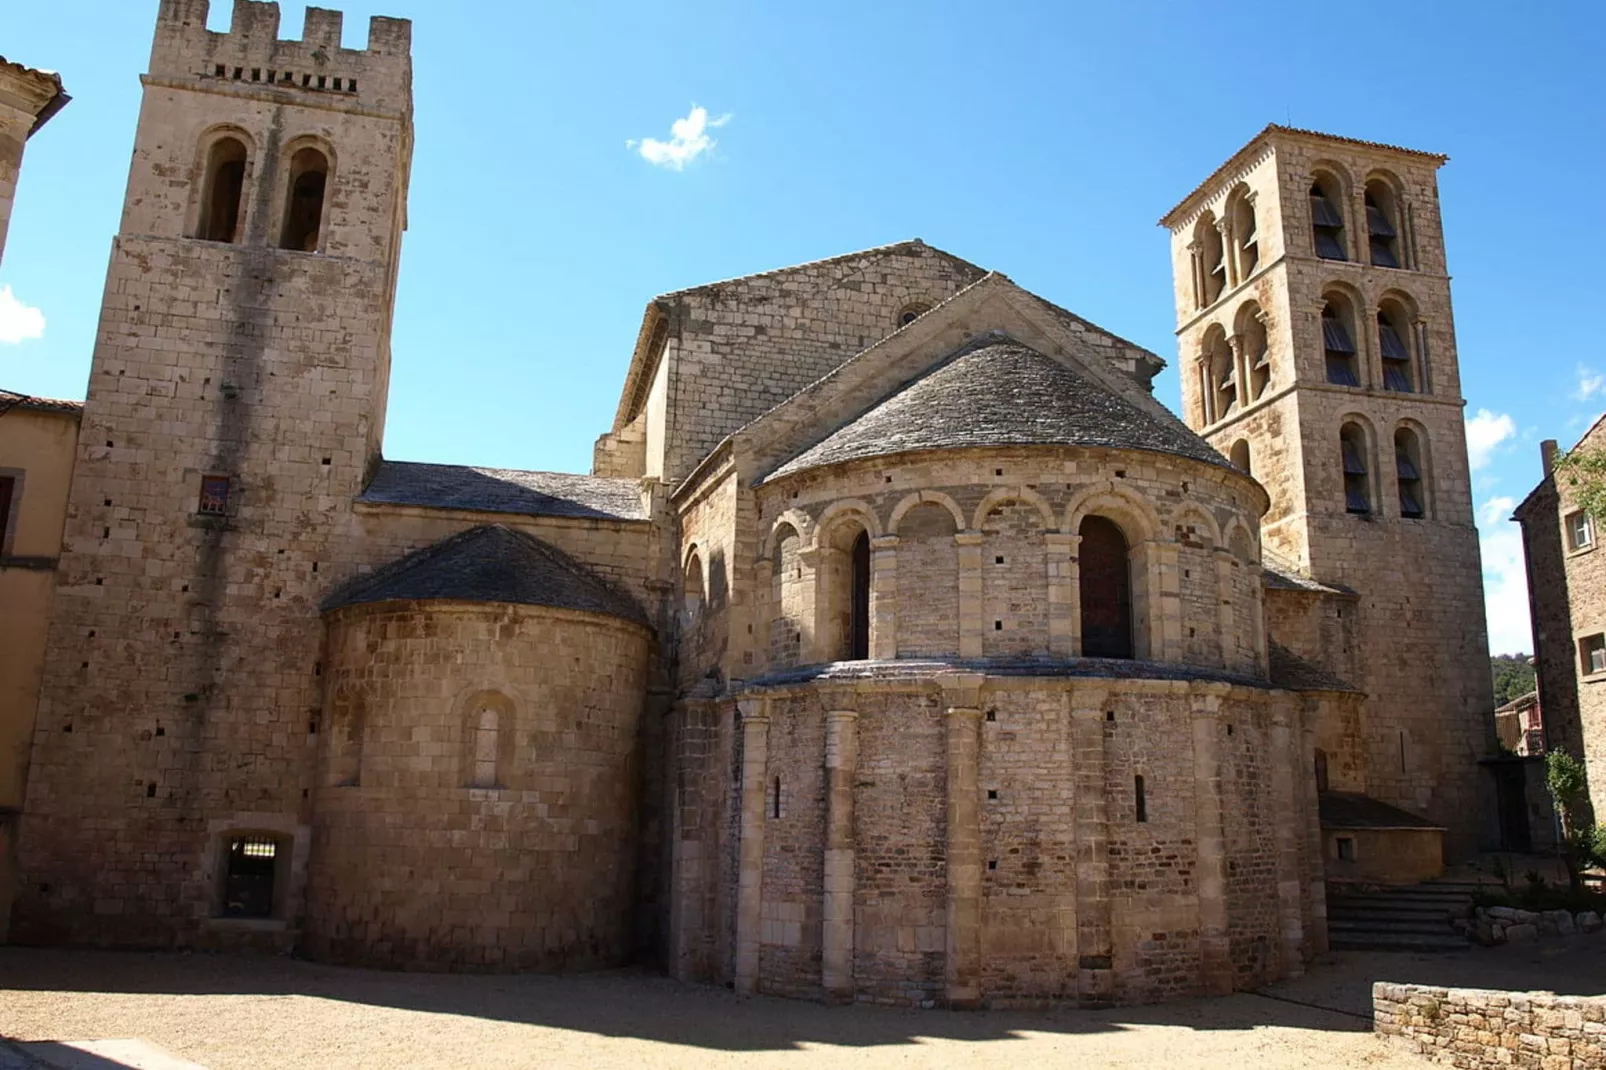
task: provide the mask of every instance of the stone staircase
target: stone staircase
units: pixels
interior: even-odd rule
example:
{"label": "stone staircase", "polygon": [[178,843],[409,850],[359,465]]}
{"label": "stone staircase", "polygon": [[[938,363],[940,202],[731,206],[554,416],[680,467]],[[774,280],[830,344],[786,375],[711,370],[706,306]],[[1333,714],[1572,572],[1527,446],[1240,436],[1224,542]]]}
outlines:
{"label": "stone staircase", "polygon": [[1430,951],[1434,952],[1465,951],[1472,945],[1466,936],[1452,928],[1452,920],[1470,915],[1478,881],[1441,879],[1408,886],[1384,886],[1329,882],[1327,889],[1328,940],[1332,950]]}

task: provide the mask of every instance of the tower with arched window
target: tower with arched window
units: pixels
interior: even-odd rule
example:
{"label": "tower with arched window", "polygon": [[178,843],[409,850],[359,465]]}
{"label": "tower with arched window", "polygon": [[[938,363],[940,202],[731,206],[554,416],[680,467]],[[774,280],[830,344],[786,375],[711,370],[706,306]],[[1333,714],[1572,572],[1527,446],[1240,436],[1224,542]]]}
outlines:
{"label": "tower with arched window", "polygon": [[1484,604],[1436,175],[1445,156],[1272,125],[1251,140],[1161,220],[1171,232],[1185,420],[1224,455],[1248,461],[1271,499],[1261,530],[1269,572],[1279,567],[1334,593],[1321,599],[1267,592],[1267,626],[1298,653],[1349,680],[1369,695],[1355,777],[1333,788],[1366,793],[1447,826],[1452,852],[1476,847],[1483,835],[1478,759],[1486,754],[1489,695]]}

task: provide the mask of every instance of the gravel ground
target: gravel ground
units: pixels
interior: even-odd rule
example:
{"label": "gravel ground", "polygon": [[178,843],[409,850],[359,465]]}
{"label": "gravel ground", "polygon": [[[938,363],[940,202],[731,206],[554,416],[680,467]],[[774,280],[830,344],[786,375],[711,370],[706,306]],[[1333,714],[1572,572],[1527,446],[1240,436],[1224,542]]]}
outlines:
{"label": "gravel ground", "polygon": [[1538,987],[1529,977],[1578,977],[1562,989],[1599,986],[1601,951],[1589,946],[1570,958],[1529,952],[1499,958],[1504,949],[1451,956],[1337,955],[1302,980],[1267,993],[1101,1012],[1076,1011],[951,1013],[856,1006],[837,1008],[686,986],[643,971],[615,971],[563,977],[396,974],[334,968],[282,959],[198,955],[71,952],[0,948],[0,1034],[17,1041],[135,1038],[213,1070],[264,1070],[270,1068],[584,1067],[588,1070],[766,1068],[989,1068],[1033,1066],[1283,1068],[1418,1068],[1424,1062],[1371,1036],[1368,987],[1374,978],[1462,984],[1451,977]]}

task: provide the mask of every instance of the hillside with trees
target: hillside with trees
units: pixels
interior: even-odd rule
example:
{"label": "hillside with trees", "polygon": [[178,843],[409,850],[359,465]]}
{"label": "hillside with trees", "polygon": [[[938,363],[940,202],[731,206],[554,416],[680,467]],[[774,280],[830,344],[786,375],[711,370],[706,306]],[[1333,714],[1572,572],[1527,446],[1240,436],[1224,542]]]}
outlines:
{"label": "hillside with trees", "polygon": [[1501,706],[1535,689],[1535,670],[1529,663],[1529,655],[1524,654],[1494,655],[1490,660],[1496,707]]}

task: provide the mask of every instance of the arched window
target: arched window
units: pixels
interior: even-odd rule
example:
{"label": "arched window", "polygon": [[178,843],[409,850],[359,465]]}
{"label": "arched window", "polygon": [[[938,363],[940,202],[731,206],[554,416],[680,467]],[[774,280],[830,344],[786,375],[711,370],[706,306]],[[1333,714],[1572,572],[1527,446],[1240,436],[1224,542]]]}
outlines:
{"label": "arched window", "polygon": [[1326,751],[1317,747],[1314,757],[1314,775],[1318,792],[1327,792],[1329,788],[1328,757]]}
{"label": "arched window", "polygon": [[851,578],[849,641],[848,660],[865,660],[869,658],[870,622],[871,547],[868,532],[861,531],[852,543],[850,568]]}
{"label": "arched window", "polygon": [[1224,333],[1214,327],[1206,342],[1210,384],[1213,394],[1213,420],[1225,419],[1239,404],[1239,389],[1235,357]]}
{"label": "arched window", "polygon": [[304,147],[294,153],[290,160],[289,179],[280,245],[284,249],[308,252],[318,251],[320,243],[329,166],[326,156],[316,148]]}
{"label": "arched window", "polygon": [[500,738],[499,714],[495,706],[485,705],[478,709],[475,720],[473,742],[473,771],[472,786],[478,788],[493,788],[498,786],[498,761]]}
{"label": "arched window", "polygon": [[1315,253],[1320,258],[1340,261],[1347,260],[1342,187],[1333,176],[1320,172],[1314,179],[1309,191],[1313,246]]}
{"label": "arched window", "polygon": [[1083,656],[1130,659],[1134,656],[1131,603],[1131,581],[1127,542],[1120,528],[1111,520],[1098,516],[1087,516],[1079,526],[1080,541],[1078,551]]}
{"label": "arched window", "polygon": [[1322,309],[1321,321],[1327,381],[1336,385],[1359,386],[1358,355],[1351,311],[1347,301],[1335,295],[1328,298]]}
{"label": "arched window", "polygon": [[208,151],[202,190],[201,209],[196,235],[201,240],[228,243],[234,243],[238,238],[247,156],[246,146],[238,138],[224,136],[214,142]]}
{"label": "arched window", "polygon": [[1420,443],[1416,434],[1408,428],[1399,428],[1395,434],[1395,453],[1399,500],[1401,516],[1407,518],[1423,518],[1426,514],[1426,498],[1424,492],[1423,464]]}
{"label": "arched window", "polygon": [[1391,391],[1414,393],[1416,388],[1411,347],[1411,332],[1409,319],[1398,305],[1387,301],[1377,313],[1377,322],[1384,388]]}
{"label": "arched window", "polygon": [[1247,474],[1252,474],[1251,448],[1247,440],[1239,439],[1231,448],[1230,461],[1234,467]]}
{"label": "arched window", "polygon": [[1195,226],[1194,238],[1197,249],[1197,294],[1200,307],[1206,307],[1216,301],[1225,287],[1226,279],[1226,266],[1223,251],[1222,237],[1214,214],[1207,211]]}
{"label": "arched window", "polygon": [[1247,405],[1261,398],[1269,387],[1271,378],[1271,366],[1267,333],[1259,306],[1249,302],[1240,311],[1237,318],[1237,333],[1247,373],[1247,382],[1241,404]]}
{"label": "arched window", "polygon": [[1364,194],[1371,265],[1397,269],[1402,266],[1398,234],[1398,210],[1396,198],[1388,183],[1380,180],[1374,180],[1367,183]]}
{"label": "arched window", "polygon": [[1233,241],[1239,280],[1247,279],[1257,266],[1259,258],[1257,221],[1254,206],[1254,197],[1246,187],[1240,187],[1229,202],[1228,217],[1232,226]]}
{"label": "arched window", "polygon": [[684,597],[683,607],[685,623],[689,626],[695,625],[702,613],[705,603],[705,590],[704,573],[699,552],[694,550],[689,556],[685,566],[683,579]]}
{"label": "arched window", "polygon": [[1340,440],[1346,511],[1352,514],[1363,515],[1372,513],[1370,479],[1365,433],[1356,423],[1346,423],[1341,430]]}

